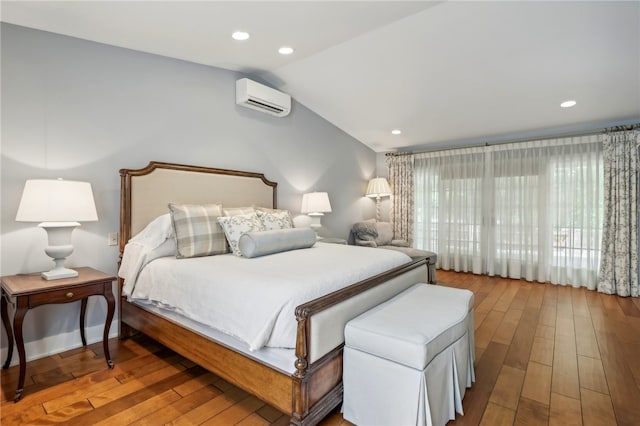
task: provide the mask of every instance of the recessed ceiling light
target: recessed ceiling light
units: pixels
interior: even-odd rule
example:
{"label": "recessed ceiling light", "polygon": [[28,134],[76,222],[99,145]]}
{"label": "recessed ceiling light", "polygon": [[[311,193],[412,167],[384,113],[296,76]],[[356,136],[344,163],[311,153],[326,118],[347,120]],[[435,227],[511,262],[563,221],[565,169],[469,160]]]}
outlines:
{"label": "recessed ceiling light", "polygon": [[560,106],[563,108],[569,108],[575,106],[577,102],[574,100],[569,100],[561,103]]}
{"label": "recessed ceiling light", "polygon": [[283,55],[288,55],[293,53],[294,51],[294,49],[290,47],[286,46],[285,46],[278,48],[278,52]]}
{"label": "recessed ceiling light", "polygon": [[399,129],[395,129],[390,132],[394,135],[399,135],[403,132]]}
{"label": "recessed ceiling light", "polygon": [[241,41],[246,40],[250,38],[250,34],[246,32],[241,31],[237,31],[232,34],[232,38],[236,40]]}

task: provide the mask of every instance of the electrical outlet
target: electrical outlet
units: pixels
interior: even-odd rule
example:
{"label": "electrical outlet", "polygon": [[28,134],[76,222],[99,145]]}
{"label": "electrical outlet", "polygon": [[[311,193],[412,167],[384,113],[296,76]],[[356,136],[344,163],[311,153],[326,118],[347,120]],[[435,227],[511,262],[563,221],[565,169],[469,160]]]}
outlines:
{"label": "electrical outlet", "polygon": [[118,244],[118,233],[116,232],[112,232],[108,234],[108,245],[110,246],[114,246]]}

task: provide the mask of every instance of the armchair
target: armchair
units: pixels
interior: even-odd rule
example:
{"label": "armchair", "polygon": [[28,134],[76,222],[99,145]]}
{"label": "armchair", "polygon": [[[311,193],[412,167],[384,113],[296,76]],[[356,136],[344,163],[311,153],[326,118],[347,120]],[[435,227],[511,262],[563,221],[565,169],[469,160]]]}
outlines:
{"label": "armchair", "polygon": [[427,257],[428,272],[427,283],[436,284],[435,266],[437,257],[435,253],[410,247],[407,241],[399,239],[393,239],[393,228],[391,223],[387,222],[364,221],[355,223],[352,227],[351,233],[355,245],[374,248],[379,248],[400,251],[412,257]]}

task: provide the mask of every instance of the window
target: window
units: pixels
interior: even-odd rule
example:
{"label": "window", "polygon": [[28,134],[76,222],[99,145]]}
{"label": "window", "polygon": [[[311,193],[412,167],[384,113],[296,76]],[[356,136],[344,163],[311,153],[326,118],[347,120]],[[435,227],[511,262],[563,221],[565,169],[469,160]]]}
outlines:
{"label": "window", "polygon": [[553,140],[417,154],[414,167],[415,212],[414,240],[416,247],[437,252],[440,268],[576,285],[586,285],[583,281],[596,279],[600,258],[600,243],[602,234],[603,186],[602,145],[596,135],[578,138]]}

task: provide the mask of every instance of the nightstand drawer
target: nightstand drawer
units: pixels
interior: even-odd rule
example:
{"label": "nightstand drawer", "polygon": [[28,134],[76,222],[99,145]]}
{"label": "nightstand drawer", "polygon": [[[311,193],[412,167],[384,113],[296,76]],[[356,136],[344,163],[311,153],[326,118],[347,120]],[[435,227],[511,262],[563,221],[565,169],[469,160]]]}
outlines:
{"label": "nightstand drawer", "polygon": [[34,294],[29,296],[29,306],[30,308],[44,304],[55,303],[65,303],[80,300],[93,295],[100,295],[104,293],[104,287],[105,283],[97,283],[95,284],[63,289]]}

